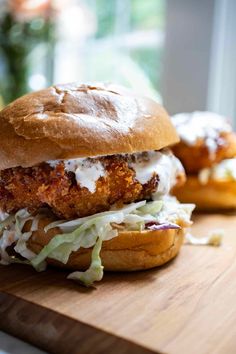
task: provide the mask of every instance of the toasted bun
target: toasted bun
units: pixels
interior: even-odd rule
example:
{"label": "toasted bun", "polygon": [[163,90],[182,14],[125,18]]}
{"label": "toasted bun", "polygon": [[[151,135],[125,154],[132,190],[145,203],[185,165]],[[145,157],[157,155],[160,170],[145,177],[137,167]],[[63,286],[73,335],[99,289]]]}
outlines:
{"label": "toasted bun", "polygon": [[196,204],[197,209],[205,211],[223,210],[236,209],[236,181],[221,181],[211,180],[206,184],[202,185],[199,181],[197,176],[188,176],[186,184],[184,186],[176,187],[171,191],[177,198],[180,202],[187,203],[192,203]]}
{"label": "toasted bun", "polygon": [[[184,239],[184,229],[169,229],[167,230],[149,231],[137,232],[139,231],[120,232],[118,236],[108,241],[104,241],[103,244],[101,254],[102,262],[105,270],[114,271],[129,271],[142,270],[162,265],[166,263],[176,256],[179,251]],[[38,231],[34,232],[32,236],[28,242],[28,246],[33,252],[38,253],[56,234],[60,233],[60,229],[56,228],[52,229],[45,233],[43,229],[46,224],[50,221],[46,219],[40,221]],[[72,253],[67,264],[65,265],[57,261],[51,259],[47,259],[49,264],[66,268],[82,270],[87,268],[91,261],[91,249],[81,249],[78,251]]]}
{"label": "toasted bun", "polygon": [[158,150],[179,141],[176,131],[166,112],[160,105],[148,98],[140,97],[129,91],[119,86],[107,85],[92,86],[84,85],[69,84],[56,86],[26,95],[16,100],[0,112],[0,170],[17,166],[29,167],[47,160],[64,159],[123,153],[131,153],[152,150]]}

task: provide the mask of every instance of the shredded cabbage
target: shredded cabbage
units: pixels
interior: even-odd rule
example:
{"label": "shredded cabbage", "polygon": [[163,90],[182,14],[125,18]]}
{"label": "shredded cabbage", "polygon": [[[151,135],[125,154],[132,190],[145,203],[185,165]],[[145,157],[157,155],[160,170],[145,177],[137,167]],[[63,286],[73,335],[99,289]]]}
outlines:
{"label": "shredded cabbage", "polygon": [[[19,263],[30,264],[29,261],[37,255],[27,248],[27,242],[31,236],[33,231],[37,230],[38,226],[38,222],[40,215],[34,217],[28,213],[27,209],[20,209],[16,214],[8,216],[7,218],[0,223],[0,229],[2,233],[2,237],[0,239],[0,257],[1,255],[0,263],[5,265],[11,263]],[[25,260],[20,260],[15,257],[9,256],[7,252],[6,253],[6,248],[13,245],[15,244],[14,248],[15,252],[25,258]],[[29,232],[22,232],[23,229],[27,221],[33,221]],[[42,270],[46,268],[46,263],[43,264]]]}
{"label": "shredded cabbage", "polygon": [[155,215],[162,209],[163,205],[163,200],[160,200],[156,201],[148,202],[142,206],[138,207],[136,212],[139,212],[141,214],[148,214]]}
{"label": "shredded cabbage", "polygon": [[179,203],[175,197],[170,196],[166,196],[163,200],[163,206],[157,216],[157,220],[160,224],[168,222],[175,223],[181,222],[181,226],[182,226],[186,227],[191,225],[190,219],[192,212],[195,207],[195,204],[185,204]]}
{"label": "shredded cabbage", "polygon": [[[94,281],[101,280],[103,275],[103,267],[101,262],[100,253],[103,241],[111,239],[118,235],[118,230],[112,225],[123,225],[125,230],[144,230],[148,223],[164,224],[166,229],[170,224],[172,228],[180,226],[175,224],[182,220],[184,226],[189,226],[193,205],[180,204],[174,198],[149,202],[143,201],[129,204],[120,209],[114,208],[109,211],[96,214],[90,216],[69,221],[60,220],[51,223],[44,228],[45,232],[53,228],[58,227],[62,232],[52,238],[48,244],[42,248],[39,254],[35,254],[27,248],[27,242],[31,236],[33,231],[37,230],[38,226],[38,222],[41,216],[40,214],[35,217],[31,215],[24,209],[17,212],[14,216],[10,216],[0,223],[0,231],[3,235],[0,239],[0,248],[1,262],[5,262],[4,264],[15,262],[15,260],[10,258],[6,251],[6,246],[15,243],[14,250],[27,260],[36,270],[40,271],[46,269],[46,262],[47,258],[54,259],[65,264],[67,263],[72,252],[76,252],[81,248],[89,248],[93,247],[90,267],[85,272],[73,272],[67,278],[77,280],[88,286],[92,285]],[[27,232],[22,232],[25,225],[28,220],[32,221],[30,230]],[[13,231],[14,237],[12,236]]]}
{"label": "shredded cabbage", "polygon": [[99,213],[91,215],[86,217],[80,218],[65,222],[66,221],[56,221],[48,225],[44,228],[45,233],[46,232],[52,228],[57,227],[58,227],[63,231],[67,231],[69,232],[73,230],[78,226],[90,220],[96,219],[98,217],[104,217],[112,215],[116,212],[122,212],[126,215],[145,205],[147,201],[143,201],[136,203],[132,203],[120,209],[112,209],[109,211]]}
{"label": "shredded cabbage", "polygon": [[92,252],[92,260],[90,266],[85,272],[81,272],[77,271],[70,274],[69,274],[67,278],[70,279],[81,282],[83,284],[88,287],[92,286],[95,281],[100,281],[103,277],[103,268],[101,260],[100,253],[102,245],[102,241],[103,241],[101,237],[99,237],[96,242]]}
{"label": "shredded cabbage", "polygon": [[4,219],[4,220],[0,222],[0,233],[2,233],[4,229],[8,226],[14,221],[15,217],[15,215],[10,215],[5,218],[7,219]]}
{"label": "shredded cabbage", "polygon": [[196,237],[189,233],[185,235],[186,244],[196,245],[198,246],[207,245],[216,247],[220,246],[225,233],[223,229],[212,229],[207,236],[201,237]]}
{"label": "shredded cabbage", "polygon": [[[80,219],[77,219],[77,225],[74,226],[75,230],[69,233],[65,233],[54,236],[51,240],[32,261],[32,265],[37,269],[41,267],[41,263],[48,257],[59,261],[65,264],[67,263],[71,252],[79,250],[79,247],[88,248],[94,245],[96,241],[98,235],[104,240],[108,240],[118,235],[118,231],[112,228],[111,223],[115,222],[119,224],[123,222],[124,217],[122,213],[118,211],[109,214],[101,213],[103,215],[92,218],[88,218],[86,222],[81,225]],[[62,224],[61,229],[65,230]]]}
{"label": "shredded cabbage", "polygon": [[15,215],[15,230],[17,238],[17,241],[14,250],[18,253],[23,257],[29,260],[30,260],[36,255],[32,251],[27,248],[27,244],[26,243],[31,236],[32,235],[32,231],[26,232],[24,233],[22,232],[23,228],[27,221],[32,221],[32,225],[34,224],[33,219],[34,221],[34,217],[30,215],[26,209],[23,209],[18,211]]}

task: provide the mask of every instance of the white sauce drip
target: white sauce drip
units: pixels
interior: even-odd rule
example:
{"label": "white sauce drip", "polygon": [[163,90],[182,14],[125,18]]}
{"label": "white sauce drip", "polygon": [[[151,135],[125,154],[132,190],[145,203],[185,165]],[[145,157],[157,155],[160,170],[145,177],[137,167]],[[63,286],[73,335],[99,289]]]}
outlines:
{"label": "white sauce drip", "polygon": [[217,180],[236,181],[236,158],[232,158],[234,159],[227,159],[223,160],[218,164],[214,165],[212,168],[208,168],[202,169],[199,173],[198,177],[201,184],[207,184],[210,179],[215,180]]}
{"label": "white sauce drip", "polygon": [[176,178],[177,174],[184,171],[182,166],[180,162],[173,154],[168,151],[163,152],[155,151],[151,151],[147,153],[147,157],[145,158],[140,154],[134,154],[136,161],[131,163],[130,165],[134,170],[136,174],[136,180],[143,184],[147,183],[153,176],[155,172],[158,175],[159,179],[158,187],[156,192],[152,196],[155,201],[160,195],[168,194],[170,190],[176,182]]}
{"label": "white sauce drip", "polygon": [[[75,159],[63,160],[65,166],[65,170],[69,172],[74,172],[75,174],[76,180],[79,185],[86,188],[93,194],[96,190],[96,183],[99,178],[105,176],[105,170],[101,162],[97,160],[96,161],[91,158],[90,159],[86,158],[77,158],[79,159]],[[53,161],[47,161],[47,162],[51,167],[55,167],[60,161],[61,160],[55,160]]]}
{"label": "white sauce drip", "polygon": [[217,114],[210,112],[203,112],[197,111],[192,113],[183,113],[177,114],[172,117],[172,121],[175,126],[180,137],[182,141],[191,146],[196,144],[199,139],[203,139],[210,153],[214,153],[216,150],[218,145],[217,140],[222,132],[231,132],[233,127],[227,122],[226,118]]}
{"label": "white sauce drip", "polygon": [[45,113],[37,113],[37,119],[42,119],[40,120],[48,119],[48,115]]}
{"label": "white sauce drip", "polygon": [[[135,179],[142,184],[146,183],[152,178],[155,172],[159,177],[158,187],[152,199],[158,198],[161,195],[167,195],[176,182],[176,177],[179,172],[183,173],[184,170],[180,162],[170,151],[166,150],[167,151],[152,151],[130,155],[134,157],[135,162],[130,162],[129,165],[136,173]],[[66,171],[70,171],[75,173],[77,183],[82,187],[86,187],[93,194],[96,190],[96,183],[99,178],[105,176],[106,172],[101,162],[92,158],[79,158],[77,159],[46,161],[52,167],[56,167],[57,164],[63,161]]]}

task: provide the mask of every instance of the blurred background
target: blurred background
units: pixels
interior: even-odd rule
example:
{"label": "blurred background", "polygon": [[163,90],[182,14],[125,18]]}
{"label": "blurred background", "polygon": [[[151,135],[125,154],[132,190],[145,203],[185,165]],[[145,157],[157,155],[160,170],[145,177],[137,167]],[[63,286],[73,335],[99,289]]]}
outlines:
{"label": "blurred background", "polygon": [[53,83],[74,82],[109,81],[126,85],[163,103],[171,114],[184,111],[203,110],[208,109],[228,116],[236,121],[236,43],[235,39],[236,27],[236,0],[80,0],[0,0],[0,108],[25,93],[47,87]]}

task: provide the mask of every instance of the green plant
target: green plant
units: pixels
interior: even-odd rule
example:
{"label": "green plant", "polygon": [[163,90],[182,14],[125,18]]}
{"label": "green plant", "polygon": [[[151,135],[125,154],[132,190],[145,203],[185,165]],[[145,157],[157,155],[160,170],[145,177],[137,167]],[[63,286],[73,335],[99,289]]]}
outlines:
{"label": "green plant", "polygon": [[32,63],[30,61],[30,54],[35,47],[43,43],[47,48],[48,57],[44,65],[45,67],[45,76],[47,79],[47,83],[50,84],[52,80],[52,57],[55,39],[54,22],[48,18],[37,17],[27,21],[17,21],[10,12],[6,12],[0,19],[0,53],[2,66],[0,69],[1,80],[0,81],[0,93],[5,104],[10,102],[30,90],[29,79]]}

